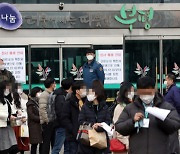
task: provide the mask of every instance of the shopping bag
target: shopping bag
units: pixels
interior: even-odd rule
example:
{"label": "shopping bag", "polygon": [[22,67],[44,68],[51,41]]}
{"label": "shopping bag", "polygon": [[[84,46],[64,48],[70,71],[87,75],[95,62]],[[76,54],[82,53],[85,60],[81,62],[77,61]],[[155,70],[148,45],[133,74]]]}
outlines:
{"label": "shopping bag", "polygon": [[122,142],[115,138],[112,138],[110,141],[110,151],[115,152],[125,152],[126,151],[126,147]]}
{"label": "shopping bag", "polygon": [[21,125],[19,131],[19,136],[22,137],[29,137],[29,133],[28,126],[26,125]]}
{"label": "shopping bag", "polygon": [[77,138],[76,138],[81,144],[90,145],[89,139],[88,130],[91,130],[93,128],[89,125],[82,124],[84,125],[80,125],[77,136]]}
{"label": "shopping bag", "polygon": [[100,149],[104,149],[107,148],[107,142],[106,133],[104,132],[98,132],[94,129],[90,130],[88,130],[89,136],[90,146]]}

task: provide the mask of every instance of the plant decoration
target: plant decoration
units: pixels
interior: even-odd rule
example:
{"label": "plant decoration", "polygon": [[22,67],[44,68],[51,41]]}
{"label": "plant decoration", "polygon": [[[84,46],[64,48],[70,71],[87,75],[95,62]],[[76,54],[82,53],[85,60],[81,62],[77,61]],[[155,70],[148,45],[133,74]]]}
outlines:
{"label": "plant decoration", "polygon": [[75,78],[73,79],[76,80],[83,80],[82,76],[83,72],[83,68],[81,66],[78,71],[77,67],[73,64],[72,63],[72,68],[70,72]]}
{"label": "plant decoration", "polygon": [[49,74],[49,72],[52,70],[48,67],[46,67],[45,71],[40,64],[38,64],[38,68],[36,73],[40,76],[41,76],[43,77],[39,80],[43,81],[46,80]]}
{"label": "plant decoration", "polygon": [[134,71],[137,75],[141,75],[141,77],[146,76],[148,71],[150,70],[148,66],[145,66],[143,70],[142,68],[137,62],[137,66],[136,71]]}
{"label": "plant decoration", "polygon": [[180,70],[179,66],[175,63],[174,62],[174,67],[172,71],[175,75],[177,75],[179,76],[175,78],[177,79],[180,79]]}

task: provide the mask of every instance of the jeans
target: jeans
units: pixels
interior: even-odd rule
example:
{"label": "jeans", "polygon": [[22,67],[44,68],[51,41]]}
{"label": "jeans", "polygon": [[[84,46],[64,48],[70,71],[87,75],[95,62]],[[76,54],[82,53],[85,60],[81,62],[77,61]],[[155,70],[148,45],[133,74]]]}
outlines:
{"label": "jeans", "polygon": [[52,151],[52,154],[59,154],[60,151],[64,143],[65,139],[65,129],[60,127],[61,128],[57,128],[56,130],[55,141]]}
{"label": "jeans", "polygon": [[64,154],[77,154],[78,146],[78,142],[74,141],[66,141],[66,146],[64,148]]}

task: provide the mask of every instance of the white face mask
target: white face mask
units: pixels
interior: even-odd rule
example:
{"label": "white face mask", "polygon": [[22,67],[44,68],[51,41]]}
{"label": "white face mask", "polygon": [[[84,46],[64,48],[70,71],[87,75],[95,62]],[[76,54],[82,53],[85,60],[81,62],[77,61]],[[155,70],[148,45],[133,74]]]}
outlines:
{"label": "white face mask", "polygon": [[92,55],[88,55],[86,56],[88,60],[93,60],[94,58],[94,56]]}
{"label": "white face mask", "polygon": [[93,94],[88,94],[87,97],[88,101],[91,102],[95,100],[96,96]]}
{"label": "white face mask", "polygon": [[154,99],[154,95],[140,95],[140,98],[142,101],[143,102],[146,104],[150,104],[153,100]]}
{"label": "white face mask", "polygon": [[134,92],[128,92],[127,99],[128,97],[131,101],[134,97]]}
{"label": "white face mask", "polygon": [[9,95],[10,92],[9,89],[6,89],[4,92],[5,97],[6,96]]}
{"label": "white face mask", "polygon": [[4,65],[0,65],[0,70],[4,70],[5,68],[5,66]]}
{"label": "white face mask", "polygon": [[82,98],[86,97],[87,93],[86,91],[82,91],[82,93],[80,95],[81,99]]}
{"label": "white face mask", "polygon": [[165,79],[164,84],[165,85],[167,85],[167,81]]}
{"label": "white face mask", "polygon": [[36,97],[41,97],[39,96],[43,93],[39,92],[36,94]]}
{"label": "white face mask", "polygon": [[20,95],[21,93],[22,95],[23,91],[22,89],[18,89],[17,91]]}

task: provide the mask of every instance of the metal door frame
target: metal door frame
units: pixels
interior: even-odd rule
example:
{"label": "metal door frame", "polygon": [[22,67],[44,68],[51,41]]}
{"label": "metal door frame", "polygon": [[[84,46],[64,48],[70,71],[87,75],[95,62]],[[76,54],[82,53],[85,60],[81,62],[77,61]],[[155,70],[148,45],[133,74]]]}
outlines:
{"label": "metal door frame", "polygon": [[138,35],[125,35],[124,38],[123,47],[124,45],[124,53],[125,51],[125,41],[130,40],[158,40],[159,42],[159,72],[160,88],[160,93],[164,94],[163,93],[163,79],[164,81],[163,76],[164,72],[163,70],[164,66],[163,51],[163,40],[174,40],[179,39],[180,41],[180,35],[175,35],[177,36],[171,35],[155,35],[157,36],[153,35],[140,35],[142,36]]}
{"label": "metal door frame", "polygon": [[66,44],[61,43],[57,44],[29,44],[28,47],[28,71],[29,87],[29,93],[32,87],[31,84],[32,83],[31,80],[31,49],[36,48],[59,48],[59,62],[60,60],[59,65],[59,81],[62,81],[63,77],[63,68],[62,64],[63,66],[62,60],[63,62],[63,48],[92,48],[92,45],[88,44]]}

